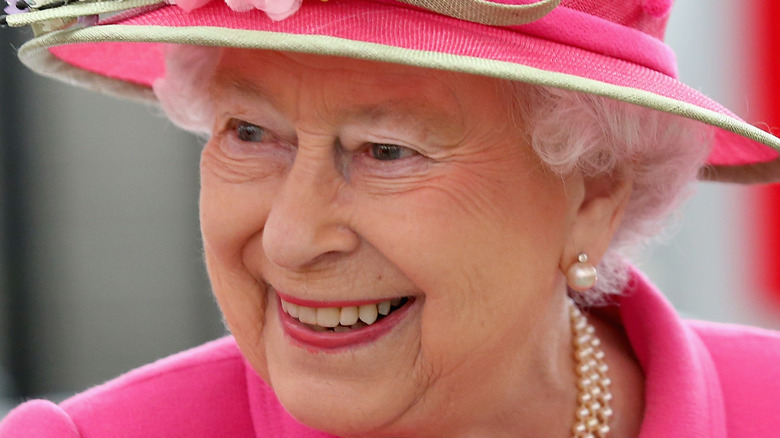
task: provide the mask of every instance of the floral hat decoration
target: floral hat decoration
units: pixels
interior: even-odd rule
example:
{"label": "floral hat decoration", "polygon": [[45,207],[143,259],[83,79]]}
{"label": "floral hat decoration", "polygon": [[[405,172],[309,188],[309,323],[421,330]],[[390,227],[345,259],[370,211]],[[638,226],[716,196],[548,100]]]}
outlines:
{"label": "floral hat decoration", "polygon": [[5,15],[0,16],[0,26],[31,26],[36,37],[19,48],[20,60],[39,73],[107,93],[153,101],[152,83],[165,75],[164,45],[180,44],[262,49],[348,57],[469,73],[594,94],[697,120],[713,127],[714,145],[701,178],[737,182],[767,182],[780,179],[780,138],[746,122],[716,102],[678,81],[674,52],[662,41],[673,0],[6,0]]}

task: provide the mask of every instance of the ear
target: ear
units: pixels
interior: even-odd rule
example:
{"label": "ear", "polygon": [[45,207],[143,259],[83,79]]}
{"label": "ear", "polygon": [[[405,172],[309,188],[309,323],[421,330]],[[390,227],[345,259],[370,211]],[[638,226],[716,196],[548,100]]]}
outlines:
{"label": "ear", "polygon": [[567,181],[567,189],[573,204],[573,220],[560,262],[562,273],[566,271],[577,260],[577,256],[581,253],[586,253],[591,263],[595,266],[600,261],[607,249],[621,221],[627,204],[633,189],[633,174],[629,168],[593,177],[581,175],[575,175]]}

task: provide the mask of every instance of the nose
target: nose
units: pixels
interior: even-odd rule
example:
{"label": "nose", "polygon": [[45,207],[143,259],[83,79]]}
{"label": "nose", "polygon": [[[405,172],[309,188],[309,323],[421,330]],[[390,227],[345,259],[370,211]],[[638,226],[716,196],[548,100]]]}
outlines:
{"label": "nose", "polygon": [[344,179],[336,168],[332,155],[310,153],[299,147],[296,157],[273,200],[263,231],[262,239],[263,249],[268,259],[276,265],[291,270],[300,270],[309,268],[326,258],[331,258],[340,254],[347,254],[356,249],[360,241],[358,235],[350,228],[345,203],[341,192],[344,188]]}

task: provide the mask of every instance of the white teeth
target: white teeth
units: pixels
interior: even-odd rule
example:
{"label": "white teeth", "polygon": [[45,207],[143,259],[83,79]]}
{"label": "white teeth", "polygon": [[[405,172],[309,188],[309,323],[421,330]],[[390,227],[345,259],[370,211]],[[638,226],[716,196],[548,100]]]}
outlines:
{"label": "white teeth", "polygon": [[359,316],[360,320],[369,325],[373,324],[377,320],[378,316],[378,312],[376,304],[369,304],[367,305],[363,305],[359,306]]}
{"label": "white teeth", "polygon": [[309,307],[303,306],[299,306],[299,312],[298,319],[302,322],[308,324],[313,325],[317,324],[317,309]]}
{"label": "white teeth", "polygon": [[383,301],[385,302],[378,303],[377,306],[377,310],[379,314],[385,316],[389,314],[390,312],[391,306],[391,302],[389,301]]}
{"label": "white teeth", "polygon": [[349,307],[345,307],[341,308],[340,313],[340,324],[343,326],[350,326],[354,324],[358,321],[359,317],[359,312],[357,307],[353,306]]}
{"label": "white teeth", "polygon": [[327,307],[325,308],[318,308],[316,312],[316,322],[318,326],[326,327],[331,328],[338,326],[340,322],[340,309],[332,307]]}
{"label": "white teeth", "polygon": [[401,298],[375,303],[358,306],[338,307],[322,307],[316,308],[298,305],[281,300],[282,311],[310,326],[317,331],[323,331],[330,328],[339,333],[373,324],[377,321],[380,315],[385,316],[389,314],[393,308],[399,306],[402,302]]}

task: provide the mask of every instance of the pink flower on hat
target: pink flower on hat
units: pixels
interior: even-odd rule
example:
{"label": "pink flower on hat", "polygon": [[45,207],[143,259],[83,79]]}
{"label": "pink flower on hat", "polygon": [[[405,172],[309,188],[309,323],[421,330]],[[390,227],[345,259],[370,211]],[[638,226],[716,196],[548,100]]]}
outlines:
{"label": "pink flower on hat", "polygon": [[[246,12],[255,9],[262,10],[272,19],[278,21],[286,18],[293,14],[299,9],[302,0],[225,0],[228,7],[237,12]],[[187,12],[197,9],[204,6],[212,0],[176,0],[176,4]]]}

